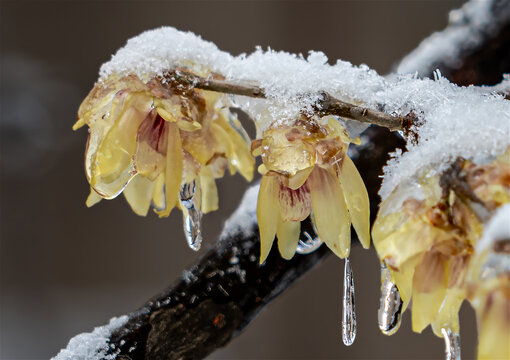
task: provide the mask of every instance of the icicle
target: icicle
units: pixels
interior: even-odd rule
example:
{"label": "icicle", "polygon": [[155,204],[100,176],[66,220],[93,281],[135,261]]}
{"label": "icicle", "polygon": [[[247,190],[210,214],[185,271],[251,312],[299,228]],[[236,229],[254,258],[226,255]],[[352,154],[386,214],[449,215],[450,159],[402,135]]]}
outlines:
{"label": "icicle", "polygon": [[395,283],[391,282],[391,275],[389,270],[384,263],[381,263],[381,291],[380,306],[378,312],[378,319],[379,327],[383,334],[388,335],[393,335],[399,329],[401,321],[401,315],[403,303],[398,289]]}
{"label": "icicle", "polygon": [[460,335],[457,333],[455,333],[450,329],[441,328],[441,332],[443,335],[445,343],[445,360],[461,360],[460,339]]}
{"label": "icicle", "polygon": [[307,254],[311,253],[317,249],[322,245],[322,242],[318,237],[312,238],[308,232],[304,231],[303,234],[306,238],[306,240],[300,239],[297,246],[296,251],[297,253],[302,254]]}
{"label": "icicle", "polygon": [[353,274],[349,259],[345,258],[344,278],[343,301],[342,332],[343,343],[348,346],[352,345],[355,339],[356,335],[356,324],[355,301],[355,294]]}
{"label": "icicle", "polygon": [[193,181],[182,185],[180,192],[180,202],[182,206],[184,232],[189,246],[192,250],[197,251],[199,250],[202,242],[201,227],[201,222],[202,214],[200,208],[200,192],[196,185],[195,180]]}

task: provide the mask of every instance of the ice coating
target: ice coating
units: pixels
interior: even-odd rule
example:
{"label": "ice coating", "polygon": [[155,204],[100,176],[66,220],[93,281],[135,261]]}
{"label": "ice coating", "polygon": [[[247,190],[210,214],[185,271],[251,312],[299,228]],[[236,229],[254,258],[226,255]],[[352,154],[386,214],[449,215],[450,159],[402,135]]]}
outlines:
{"label": "ice coating", "polygon": [[114,359],[116,355],[106,355],[109,348],[108,341],[112,331],[124,325],[128,320],[128,316],[124,315],[110,320],[109,324],[95,328],[91,333],[84,333],[77,335],[70,340],[66,348],[61,350],[52,360],[87,360]]}
{"label": "ice coating", "polygon": [[[113,73],[133,73],[143,77],[158,75],[178,65],[200,64],[213,71],[220,73],[232,82],[253,83],[263,88],[268,99],[257,99],[233,95],[234,102],[254,119],[259,133],[272,124],[285,122],[296,117],[301,111],[310,112],[324,91],[339,99],[395,115],[406,115],[412,112],[417,116],[420,126],[412,129],[418,134],[419,144],[408,144],[406,153],[396,152],[385,169],[383,185],[380,192],[383,199],[402,181],[415,180],[425,173],[434,174],[445,170],[458,156],[480,163],[487,161],[502,153],[510,144],[510,102],[502,97],[479,87],[459,87],[451,83],[437,72],[434,80],[418,78],[416,74],[398,75],[386,78],[364,65],[356,66],[340,60],[331,66],[323,53],[311,51],[307,57],[280,51],[256,49],[252,54],[234,57],[220,50],[214,45],[189,32],[181,32],[169,26],[145,32],[132,39],[101,67],[101,79]],[[468,10],[480,7],[479,12],[484,6],[471,1]],[[345,120],[348,125],[353,121]]]}

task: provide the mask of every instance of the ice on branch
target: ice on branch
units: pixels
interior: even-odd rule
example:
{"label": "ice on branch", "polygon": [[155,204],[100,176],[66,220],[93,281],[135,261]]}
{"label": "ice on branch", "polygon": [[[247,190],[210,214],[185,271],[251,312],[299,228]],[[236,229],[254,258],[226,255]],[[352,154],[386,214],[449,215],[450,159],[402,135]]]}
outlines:
{"label": "ice on branch", "polygon": [[52,360],[107,360],[116,358],[116,355],[107,355],[109,348],[110,350],[109,339],[112,331],[124,325],[128,320],[128,316],[125,315],[120,317],[111,319],[109,324],[95,328],[92,333],[82,333],[72,338],[69,342],[66,348],[61,350]]}

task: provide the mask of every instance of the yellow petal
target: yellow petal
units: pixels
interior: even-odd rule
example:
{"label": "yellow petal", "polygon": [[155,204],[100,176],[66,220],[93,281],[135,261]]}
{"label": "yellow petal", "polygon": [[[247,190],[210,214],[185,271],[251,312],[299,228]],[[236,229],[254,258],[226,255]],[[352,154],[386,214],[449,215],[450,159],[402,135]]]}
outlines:
{"label": "yellow petal", "polygon": [[209,166],[201,167],[199,178],[200,176],[201,198],[201,211],[205,214],[209,212],[214,211],[218,209],[218,193],[217,188],[214,177],[211,170]]}
{"label": "yellow petal", "polygon": [[345,155],[339,175],[341,186],[343,190],[345,199],[353,226],[362,245],[366,250],[370,245],[370,206],[368,194],[363,181],[359,173],[351,159]]}
{"label": "yellow petal", "polygon": [[165,184],[165,173],[161,173],[157,178],[155,182],[154,190],[152,196],[152,202],[155,209],[160,211],[164,209],[165,207],[165,194],[164,190]]}
{"label": "yellow petal", "polygon": [[294,255],[299,241],[300,228],[301,224],[299,221],[284,221],[280,218],[277,227],[277,231],[278,245],[279,251],[282,257],[287,260],[291,259]]}
{"label": "yellow petal", "polygon": [[86,204],[87,207],[91,207],[96,204],[100,202],[102,199],[102,198],[96,191],[95,192],[91,186],[89,196],[87,197]]}
{"label": "yellow petal", "polygon": [[283,185],[280,185],[279,196],[279,202],[281,210],[281,217],[282,221],[301,221],[307,218],[310,214],[312,207],[311,195],[308,184],[306,183],[298,189],[293,190]]}
{"label": "yellow petal", "polygon": [[126,199],[134,213],[140,216],[146,216],[150,207],[153,193],[154,192],[155,182],[151,181],[151,180],[137,174],[130,182],[126,187],[123,192]]}
{"label": "yellow petal", "polygon": [[319,167],[315,167],[309,178],[309,185],[312,198],[313,220],[317,229],[319,238],[339,257],[344,258],[348,256],[350,251],[350,221],[343,194],[338,180],[335,175],[328,171]]}
{"label": "yellow petal", "polygon": [[279,200],[278,201],[279,183],[277,178],[273,176],[263,176],[261,181],[257,203],[257,216],[259,228],[261,248],[260,257],[260,263],[262,264],[267,257],[271,249],[275,236],[280,215]]}
{"label": "yellow petal", "polygon": [[510,319],[510,299],[508,296],[508,288],[506,289],[499,289],[487,294],[488,296],[477,308],[477,314],[479,330],[478,359],[510,359],[510,322],[507,320]]}
{"label": "yellow petal", "polygon": [[152,111],[140,125],[138,130],[136,147],[134,159],[137,173],[153,181],[158,177],[160,173],[164,170],[166,162],[165,157],[167,151],[168,129],[168,123],[157,116],[156,111]]}
{"label": "yellow petal", "polygon": [[177,202],[182,180],[183,163],[182,146],[178,126],[174,123],[168,123],[168,139],[166,160],[165,181],[165,188],[166,206],[164,211],[155,211],[160,217],[167,217]]}
{"label": "yellow petal", "polygon": [[313,166],[299,171],[295,174],[289,177],[288,180],[288,184],[285,185],[289,187],[289,188],[294,189],[294,190],[300,187],[305,183],[308,178],[314,167]]}

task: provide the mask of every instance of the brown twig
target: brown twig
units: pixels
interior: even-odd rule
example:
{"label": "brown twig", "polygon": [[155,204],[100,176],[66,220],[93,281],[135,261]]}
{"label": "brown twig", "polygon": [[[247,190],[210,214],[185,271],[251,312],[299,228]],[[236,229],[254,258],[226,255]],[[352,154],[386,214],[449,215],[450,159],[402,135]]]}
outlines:
{"label": "brown twig", "polygon": [[[397,130],[408,131],[414,120],[413,116],[397,116],[389,115],[385,113],[348,103],[335,98],[326,92],[322,92],[320,99],[315,106],[316,113],[321,116],[332,115],[365,123],[373,124],[387,128],[391,130]],[[267,98],[264,90],[258,86],[247,84],[238,84],[228,81],[210,78],[204,78],[181,69],[169,71],[165,76],[165,80],[174,86],[183,86],[224,93],[259,98]]]}

